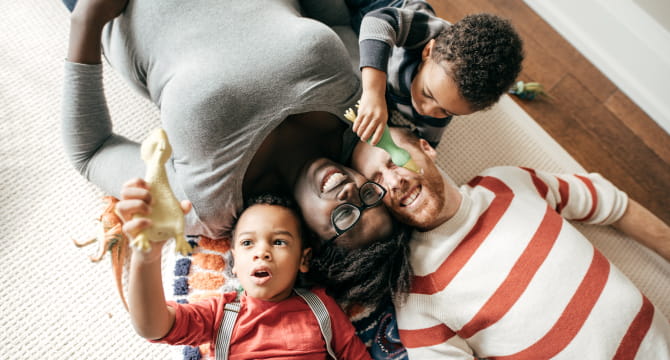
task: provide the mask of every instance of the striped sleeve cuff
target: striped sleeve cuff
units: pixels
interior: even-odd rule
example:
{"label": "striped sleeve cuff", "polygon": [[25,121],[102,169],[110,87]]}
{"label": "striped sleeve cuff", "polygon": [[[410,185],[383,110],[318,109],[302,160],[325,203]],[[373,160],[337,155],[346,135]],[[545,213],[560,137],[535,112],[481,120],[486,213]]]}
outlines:
{"label": "striped sleeve cuff", "polygon": [[360,68],[367,67],[372,67],[382,71],[387,72],[388,62],[391,50],[391,47],[383,41],[369,39],[360,41]]}

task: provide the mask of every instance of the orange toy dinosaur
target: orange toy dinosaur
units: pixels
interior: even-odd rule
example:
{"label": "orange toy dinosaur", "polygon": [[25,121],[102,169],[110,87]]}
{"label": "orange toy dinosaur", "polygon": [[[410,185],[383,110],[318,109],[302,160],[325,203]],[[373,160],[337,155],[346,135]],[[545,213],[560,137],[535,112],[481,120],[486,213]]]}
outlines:
{"label": "orange toy dinosaur", "polygon": [[97,253],[89,257],[92,262],[98,262],[102,260],[106,252],[110,251],[112,258],[112,267],[116,282],[118,292],[127,311],[128,306],[124,296],[122,279],[123,271],[129,252],[129,242],[122,230],[123,222],[115,212],[115,205],[119,200],[111,196],[104,196],[103,200],[107,205],[98,219],[99,223],[98,233],[96,237],[82,242],[72,239],[74,243],[77,247],[83,247],[98,241],[99,245]]}

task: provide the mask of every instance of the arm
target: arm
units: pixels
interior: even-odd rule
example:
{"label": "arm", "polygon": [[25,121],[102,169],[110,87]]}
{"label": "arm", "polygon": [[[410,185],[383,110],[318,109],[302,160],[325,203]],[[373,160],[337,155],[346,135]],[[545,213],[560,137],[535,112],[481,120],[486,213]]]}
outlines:
{"label": "arm", "polygon": [[140,156],[140,144],[113,133],[112,124],[104,91],[103,74],[100,52],[100,39],[103,26],[125,6],[125,0],[80,0],[73,12],[71,20],[70,41],[68,52],[68,59],[65,63],[61,126],[61,135],[65,152],[75,169],[86,178],[107,193],[118,197],[120,188],[127,178],[144,176],[144,164]]}
{"label": "arm", "polygon": [[[129,279],[129,311],[135,329],[139,335],[152,340],[159,339],[165,336],[173,326],[175,319],[175,310],[167,305],[164,293],[161,270],[161,258],[162,248],[165,242],[153,242],[150,251],[146,252],[133,248],[133,253],[131,259]],[[140,179],[133,179],[124,184],[121,194],[121,200],[117,205],[117,211],[124,222],[123,230],[131,240],[145,229],[151,226],[151,220],[147,218],[134,218],[135,214],[148,215],[151,211],[151,197],[147,183]],[[186,202],[181,205],[185,213],[190,210],[190,204]]]}
{"label": "arm", "polygon": [[667,260],[670,260],[670,227],[644,207],[632,199],[599,174],[594,173],[581,175],[558,175],[530,169],[526,169],[541,194],[543,185],[548,189],[545,198],[551,207],[555,209],[566,219],[592,224],[611,225],[646,246],[658,253]]}
{"label": "arm", "polygon": [[362,21],[359,38],[360,58],[360,68],[370,66],[386,72],[388,60],[393,46],[401,47],[410,50],[421,50],[429,41],[437,36],[448,24],[445,20],[436,17],[431,6],[423,1],[413,1],[405,8],[385,7],[366,14]]}
{"label": "arm", "polygon": [[[167,305],[162,284],[161,263],[161,253],[163,243],[153,243],[150,251],[146,253],[140,250],[134,249],[131,258],[129,278],[129,311],[134,328],[139,335],[147,339],[154,340],[162,338],[169,332],[175,322],[175,310]],[[131,226],[125,231],[133,231]]]}
{"label": "arm", "polygon": [[655,251],[668,261],[670,261],[670,227],[655,215],[636,201],[629,199],[627,208],[623,216],[618,220],[611,225],[634,239]]}
{"label": "arm", "polygon": [[364,67],[362,70],[362,86],[363,90],[356,121],[353,125],[352,129],[359,136],[362,141],[366,141],[370,138],[370,144],[374,146],[378,143],[381,138],[388,119],[388,112],[385,98],[386,86],[386,73],[372,67]]}

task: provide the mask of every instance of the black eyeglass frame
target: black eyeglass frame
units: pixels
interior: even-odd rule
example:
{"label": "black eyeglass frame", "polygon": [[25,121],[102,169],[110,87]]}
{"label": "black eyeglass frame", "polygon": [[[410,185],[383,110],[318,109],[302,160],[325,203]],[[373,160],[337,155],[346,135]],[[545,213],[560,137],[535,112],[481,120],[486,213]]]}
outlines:
{"label": "black eyeglass frame", "polygon": [[[359,187],[358,195],[362,203],[362,207],[349,202],[347,202],[340,204],[331,211],[331,223],[334,229],[335,229],[336,235],[327,241],[325,245],[329,244],[335,241],[336,239],[347,231],[351,229],[358,223],[362,216],[364,210],[374,207],[378,206],[382,201],[387,192],[387,190],[381,185],[373,181],[368,181]],[[355,221],[349,226],[345,229],[340,229],[335,223],[333,216],[338,208],[343,206],[351,206],[359,210],[359,214]],[[362,189],[368,184],[372,184],[382,191],[381,192],[378,200],[371,204],[366,204],[361,193]]]}

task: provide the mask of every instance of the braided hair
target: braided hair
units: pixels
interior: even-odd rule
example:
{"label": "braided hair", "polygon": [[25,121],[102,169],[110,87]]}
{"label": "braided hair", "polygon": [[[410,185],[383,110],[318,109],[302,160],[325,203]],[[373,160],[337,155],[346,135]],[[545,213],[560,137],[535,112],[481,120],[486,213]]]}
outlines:
{"label": "braided hair", "polygon": [[360,249],[347,249],[331,243],[323,246],[313,255],[308,276],[311,281],[325,286],[331,296],[341,303],[367,305],[379,304],[390,297],[403,302],[410,290],[410,282],[413,274],[409,261],[409,242],[413,228],[403,224],[395,223],[393,232],[389,238],[384,241],[379,241]]}

